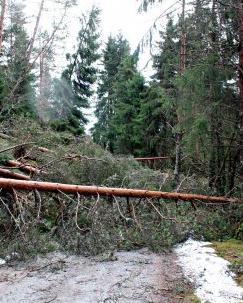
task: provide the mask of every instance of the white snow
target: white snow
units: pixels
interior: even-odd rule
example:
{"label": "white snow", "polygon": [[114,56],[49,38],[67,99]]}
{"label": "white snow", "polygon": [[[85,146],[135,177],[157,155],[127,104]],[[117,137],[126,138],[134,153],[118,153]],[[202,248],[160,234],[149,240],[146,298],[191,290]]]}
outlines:
{"label": "white snow", "polygon": [[196,294],[200,300],[204,303],[238,303],[243,302],[243,288],[239,287],[233,279],[234,275],[231,271],[230,273],[228,266],[230,263],[222,258],[217,256],[214,249],[207,246],[212,243],[197,241],[190,239],[184,243],[176,247],[175,251],[179,259],[179,263],[182,267],[185,275],[196,287]]}
{"label": "white snow", "polygon": [[6,261],[0,258],[0,265],[4,265],[6,262]]}

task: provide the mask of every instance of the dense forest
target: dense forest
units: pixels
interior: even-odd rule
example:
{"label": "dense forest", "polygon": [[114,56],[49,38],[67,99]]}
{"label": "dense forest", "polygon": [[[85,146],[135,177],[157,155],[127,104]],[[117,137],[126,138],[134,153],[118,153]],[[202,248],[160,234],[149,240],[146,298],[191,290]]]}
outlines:
{"label": "dense forest", "polygon": [[[148,82],[137,68],[141,50],[141,44],[135,52],[131,51],[128,41],[121,34],[110,37],[103,47],[99,39],[99,9],[94,7],[88,15],[82,17],[76,50],[74,54],[67,54],[67,66],[58,77],[53,77],[51,70],[52,64],[55,59],[55,46],[62,21],[54,28],[52,33],[39,32],[38,27],[43,9],[44,1],[40,6],[39,15],[36,20],[35,29],[31,37],[27,34],[26,27],[27,23],[23,5],[16,3],[7,6],[6,1],[2,1],[1,30],[1,92],[1,121],[5,121],[14,115],[23,115],[37,120],[43,125],[47,124],[57,131],[69,131],[76,135],[84,134],[88,119],[86,113],[93,99],[97,99],[95,113],[97,120],[92,129],[93,141],[113,153],[137,156],[170,156],[174,165],[175,178],[179,183],[179,174],[189,172],[207,176],[211,193],[223,195],[236,193],[239,189],[240,159],[240,108],[238,83],[239,31],[239,11],[236,4],[223,1],[194,0],[191,5],[191,9],[181,14],[176,19],[175,14],[168,14],[166,29],[160,32],[160,39],[156,43],[156,50],[152,58],[154,73]],[[65,1],[63,7],[65,14],[72,3]],[[148,10],[151,3],[143,2],[141,9]],[[5,15],[12,16],[8,20]]]}
{"label": "dense forest", "polygon": [[[243,0],[119,0],[100,0],[101,7],[117,2],[125,6],[137,1],[134,13],[146,18],[156,10],[156,17],[135,46],[122,32],[105,33],[102,22],[106,14],[97,6],[90,6],[90,0],[0,0],[0,249],[0,302],[142,302],[188,303],[211,302],[243,302],[243,105]],[[89,3],[89,11],[83,8]]]}
{"label": "dense forest", "polygon": [[[65,43],[65,26],[71,12],[76,6],[75,1],[56,1],[60,14],[49,31],[43,31],[41,25],[43,13],[49,8],[45,0],[40,1],[37,15],[32,23],[33,30],[29,31],[25,5],[20,2],[2,0],[0,21],[0,140],[2,148],[0,154],[0,175],[23,180],[47,181],[72,184],[137,188],[141,189],[202,194],[210,196],[232,197],[241,200],[243,181],[243,137],[243,1],[207,0],[180,1],[179,9],[175,11],[172,6],[164,12],[161,3],[161,16],[167,16],[163,21],[158,18],[134,51],[123,34],[111,35],[103,43],[100,22],[102,13],[97,6],[85,14],[80,14],[79,30],[74,51],[66,54],[64,69],[55,69],[55,64],[59,59],[58,48]],[[43,242],[52,243],[54,237],[69,249],[94,254],[117,242],[119,247],[150,245],[156,250],[161,245],[169,246],[186,238],[191,231],[197,235],[210,239],[243,238],[242,207],[234,204],[217,206],[188,203],[181,204],[177,198],[169,205],[148,199],[143,203],[134,204],[128,199],[107,197],[105,205],[101,207],[99,194],[89,199],[77,195],[71,197],[64,193],[40,194],[37,189],[28,194],[4,189],[0,193],[0,229],[8,235],[3,238],[9,250],[9,240],[15,246],[19,234],[33,247],[47,249]],[[148,79],[138,67],[144,49],[150,50],[153,73]],[[136,162],[137,157],[167,157],[151,169]],[[151,7],[163,1],[143,0],[140,4],[139,13],[148,14]],[[88,134],[87,125],[90,121],[95,121]],[[70,239],[70,233],[75,230],[76,237]],[[95,103],[94,114],[90,113]],[[71,208],[73,202],[77,207]],[[23,171],[30,175],[22,175]],[[41,245],[36,244],[37,238]]]}

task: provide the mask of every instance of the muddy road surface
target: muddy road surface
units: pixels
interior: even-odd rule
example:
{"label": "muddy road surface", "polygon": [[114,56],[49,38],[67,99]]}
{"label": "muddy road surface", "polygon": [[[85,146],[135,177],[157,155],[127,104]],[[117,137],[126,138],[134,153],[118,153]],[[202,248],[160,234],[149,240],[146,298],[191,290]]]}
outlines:
{"label": "muddy road surface", "polygon": [[88,258],[77,256],[67,256],[61,253],[53,253],[49,254],[45,257],[38,257],[33,261],[24,263],[18,262],[11,264],[0,266],[0,303],[48,303],[52,302],[57,303],[94,303],[98,302],[115,303],[171,303],[184,302],[181,292],[185,287],[185,281],[182,273],[176,262],[176,257],[173,253],[159,254],[155,254],[146,249],[129,252],[118,252],[114,255],[108,256],[102,255],[95,258]]}

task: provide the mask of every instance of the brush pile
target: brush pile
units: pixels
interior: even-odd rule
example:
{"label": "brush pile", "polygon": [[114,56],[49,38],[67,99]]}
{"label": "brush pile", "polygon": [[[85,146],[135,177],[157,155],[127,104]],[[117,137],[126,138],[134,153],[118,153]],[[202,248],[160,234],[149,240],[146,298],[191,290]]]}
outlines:
{"label": "brush pile", "polygon": [[[131,249],[135,247],[148,246],[154,250],[160,250],[168,247],[187,238],[192,232],[196,235],[204,236],[209,240],[230,237],[242,238],[243,234],[243,227],[241,221],[243,210],[241,206],[235,204],[222,206],[175,201],[163,201],[159,199],[137,199],[93,196],[87,197],[77,194],[68,195],[61,191],[57,193],[43,193],[36,190],[28,192],[2,189],[0,195],[0,240],[2,244],[0,250],[0,257],[15,252],[23,257],[34,254],[49,252],[55,250],[67,250],[86,255],[94,255],[110,249]],[[2,124],[0,138],[1,145],[0,162],[0,177],[5,177],[13,179],[55,182],[71,184],[94,185],[116,187],[145,188],[151,190],[174,191],[175,186],[169,164],[164,172],[152,170],[141,166],[134,158],[125,156],[114,156],[92,142],[91,138],[87,136],[74,136],[68,133],[58,133],[42,127],[35,122],[24,119],[16,123]],[[183,176],[179,190],[187,192],[208,193],[207,183],[204,178],[197,178],[193,176]],[[14,125],[23,125],[19,129]]]}

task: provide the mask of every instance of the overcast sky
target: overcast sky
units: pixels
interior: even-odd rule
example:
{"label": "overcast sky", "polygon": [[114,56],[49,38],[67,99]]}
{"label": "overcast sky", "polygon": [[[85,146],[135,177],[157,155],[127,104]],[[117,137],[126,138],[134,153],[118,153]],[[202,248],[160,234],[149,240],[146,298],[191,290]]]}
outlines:
{"label": "overcast sky", "polygon": [[[94,4],[101,9],[101,24],[100,29],[102,43],[106,42],[107,38],[110,34],[115,35],[121,32],[129,42],[132,50],[135,50],[139,42],[158,16],[167,9],[171,11],[180,7],[179,1],[173,0],[166,0],[150,9],[147,13],[138,14],[138,7],[141,2],[140,0],[77,0],[77,5],[69,10],[66,17],[67,27],[65,32],[66,36],[65,40],[59,50],[59,54],[56,58],[56,62],[57,66],[65,65],[65,53],[75,51],[78,32],[80,28],[79,18],[83,15],[81,14],[89,11]],[[61,14],[60,5],[54,4],[54,0],[45,0],[45,5],[46,11],[43,13],[41,25],[42,28],[51,31],[54,19],[57,23]],[[34,21],[28,25],[29,35],[33,31],[33,27],[36,15],[37,15],[39,6],[41,0],[35,0],[31,1],[27,0],[22,0],[26,5],[26,14],[32,17],[29,19]],[[166,17],[161,18],[158,24],[165,25],[166,21]],[[141,68],[148,58],[148,54],[145,54],[141,64]],[[178,3],[170,9],[168,8],[175,3],[176,1]]]}

